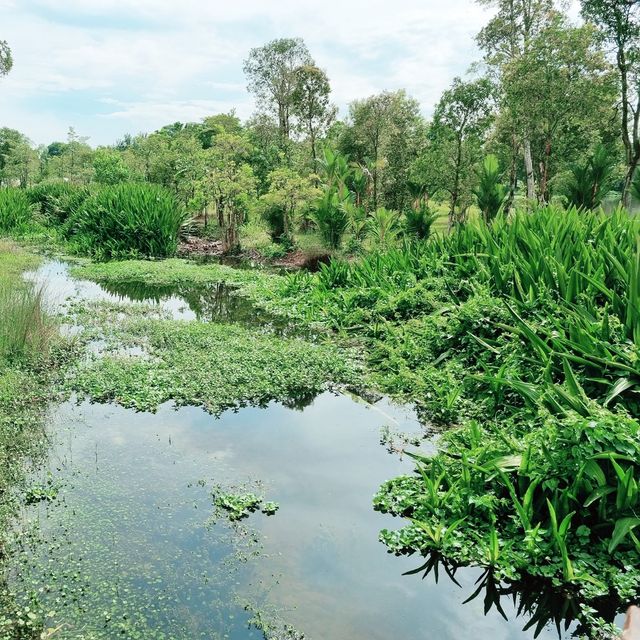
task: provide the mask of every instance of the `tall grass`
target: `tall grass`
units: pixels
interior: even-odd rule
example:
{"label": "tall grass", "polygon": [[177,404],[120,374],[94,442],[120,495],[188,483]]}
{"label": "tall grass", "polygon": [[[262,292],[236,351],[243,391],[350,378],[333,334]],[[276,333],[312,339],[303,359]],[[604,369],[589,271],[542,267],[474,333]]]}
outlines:
{"label": "tall grass", "polygon": [[8,187],[6,188],[0,188],[0,232],[8,232],[20,229],[30,222],[32,215],[31,203],[23,190]]}
{"label": "tall grass", "polygon": [[123,184],[103,188],[84,202],[70,221],[71,229],[81,250],[100,258],[135,256],[152,257],[167,257],[175,254],[181,229],[187,220],[187,215],[170,192],[160,186],[149,184]]}
{"label": "tall grass", "polygon": [[46,221],[53,224],[62,225],[75,215],[94,190],[89,187],[60,182],[44,183],[31,188],[26,191],[26,195],[31,203],[36,206]]}
{"label": "tall grass", "polygon": [[19,284],[0,281],[0,363],[10,364],[34,362],[47,355],[50,343],[55,331],[53,324],[46,314],[43,305],[43,291],[29,284]]}

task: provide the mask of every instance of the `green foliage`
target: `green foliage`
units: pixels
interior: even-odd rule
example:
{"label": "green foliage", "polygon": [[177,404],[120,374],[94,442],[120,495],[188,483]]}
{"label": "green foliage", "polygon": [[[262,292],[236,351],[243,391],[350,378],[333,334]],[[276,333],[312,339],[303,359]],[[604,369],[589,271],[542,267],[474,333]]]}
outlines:
{"label": "green foliage", "polygon": [[508,188],[501,182],[502,176],[498,159],[495,155],[490,154],[485,158],[478,175],[478,184],[473,192],[477,199],[478,206],[485,221],[490,222],[498,215],[504,203],[508,193]]}
{"label": "green foliage", "polygon": [[425,240],[429,238],[433,224],[438,217],[437,213],[432,211],[425,202],[421,202],[416,206],[410,208],[405,211],[405,232],[411,239]]}
{"label": "green foliage", "polygon": [[130,173],[128,168],[124,162],[122,155],[113,150],[105,149],[99,149],[96,153],[93,160],[93,166],[95,173],[95,179],[99,184],[106,185],[113,185],[127,182],[130,178]]}
{"label": "green foliage", "polygon": [[631,185],[631,193],[636,200],[636,201],[640,202],[640,170],[636,170],[633,181]]}
{"label": "green foliage", "polygon": [[615,179],[615,159],[604,145],[599,145],[591,157],[583,164],[573,164],[570,169],[570,176],[566,186],[566,194],[569,204],[578,208],[593,209],[598,207],[613,187]]}
{"label": "green foliage", "polygon": [[232,523],[247,518],[250,514],[259,510],[266,515],[273,515],[278,511],[279,506],[276,502],[268,501],[264,501],[263,498],[253,493],[231,493],[220,491],[214,492],[214,505],[218,513],[223,512]]}
{"label": "green foliage", "polygon": [[324,242],[329,248],[336,249],[340,246],[343,236],[349,224],[349,219],[346,208],[351,199],[351,195],[344,185],[338,187],[327,185],[316,203],[310,215],[311,218],[317,227]]}
{"label": "green foliage", "polygon": [[68,222],[73,221],[88,198],[94,191],[90,186],[81,186],[68,183],[56,182],[58,183],[43,183],[27,190],[27,195],[31,203],[38,208],[45,220],[54,225],[60,225],[65,232],[69,232]]}
{"label": "green foliage", "polygon": [[73,228],[77,238],[78,246],[93,255],[105,258],[128,256],[167,257],[175,254],[180,232],[187,219],[187,215],[168,191],[156,185],[134,184],[125,184],[104,188],[88,199],[77,212],[73,220]]}
{"label": "green foliage", "polygon": [[398,212],[389,210],[383,207],[380,207],[370,214],[369,219],[370,223],[369,228],[369,234],[373,239],[376,246],[380,248],[387,248],[393,244],[397,237],[400,230],[400,217]]}
{"label": "green foliage", "polygon": [[367,341],[368,362],[381,389],[416,403],[425,419],[454,426],[440,439],[438,455],[416,458],[416,474],[384,484],[376,499],[376,508],[407,519],[404,529],[382,532],[382,540],[396,553],[437,551],[456,562],[488,566],[498,579],[534,575],[573,591],[579,603],[591,603],[609,591],[620,602],[638,596],[640,549],[637,542],[639,415],[640,275],[639,220],[622,211],[611,213],[547,207],[486,223],[480,219],[447,235],[368,255],[352,263],[333,261],[310,279],[287,288],[297,307],[340,331],[356,333]]}
{"label": "green foliage", "polygon": [[22,228],[31,221],[32,214],[32,209],[28,198],[24,191],[19,189],[10,188],[0,188],[0,232],[16,231]]}
{"label": "green foliage", "polygon": [[[201,406],[211,413],[217,414],[228,408],[250,404],[261,405],[275,399],[282,401],[323,391],[331,383],[347,383],[357,380],[358,372],[351,357],[343,351],[323,343],[314,344],[301,339],[283,339],[267,333],[258,333],[239,325],[174,321],[156,318],[146,306],[95,305],[78,310],[78,320],[85,328],[87,335],[102,334],[113,349],[77,368],[72,379],[68,381],[69,388],[96,401],[109,401],[115,399],[124,406],[153,411],[161,404],[170,400],[179,405]],[[137,357],[120,357],[119,349],[143,345],[145,354]]]}

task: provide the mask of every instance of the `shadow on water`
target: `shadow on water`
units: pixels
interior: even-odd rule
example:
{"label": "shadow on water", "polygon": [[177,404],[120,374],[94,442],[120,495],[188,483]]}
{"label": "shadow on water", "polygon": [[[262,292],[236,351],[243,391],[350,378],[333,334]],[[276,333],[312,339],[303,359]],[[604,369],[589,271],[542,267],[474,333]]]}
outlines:
{"label": "shadow on water", "polygon": [[199,286],[174,285],[170,286],[154,285],[134,280],[117,283],[98,283],[72,278],[69,273],[69,266],[64,262],[53,260],[46,262],[35,271],[25,275],[29,279],[45,289],[49,306],[53,312],[63,312],[65,303],[71,299],[82,301],[135,302],[153,304],[176,320],[197,320],[205,322],[234,323],[283,336],[296,336],[313,338],[313,334],[300,328],[290,320],[271,313],[254,305],[251,301],[236,294],[236,288],[221,283]]}
{"label": "shadow on water", "polygon": [[[286,333],[291,327],[287,320],[258,308],[247,299],[235,294],[235,288],[223,283],[218,283],[202,286],[173,286],[151,285],[141,281],[130,281],[118,283],[101,283],[101,288],[109,294],[125,300],[158,304],[177,298],[182,301],[186,309],[176,311],[173,315],[185,319],[195,319],[206,322],[235,323],[257,328],[269,328],[279,333]],[[192,313],[187,315],[186,308]]]}
{"label": "shadow on water", "polygon": [[[496,612],[507,622],[509,618],[504,607],[512,607],[515,617],[524,621],[522,632],[530,632],[532,638],[544,637],[551,628],[555,629],[558,638],[581,638],[592,637],[593,630],[583,619],[580,612],[579,604],[568,590],[554,588],[547,580],[531,578],[524,580],[498,580],[492,570],[488,568],[479,575],[475,582],[473,592],[462,602],[463,606],[476,600],[482,601],[485,616]],[[437,584],[442,574],[450,581],[462,588],[456,576],[457,572],[467,570],[434,552],[426,556],[424,564],[403,574],[408,576],[422,574],[423,580],[429,577]],[[595,605],[596,614],[605,620],[622,622],[624,607],[615,599],[602,597]]]}

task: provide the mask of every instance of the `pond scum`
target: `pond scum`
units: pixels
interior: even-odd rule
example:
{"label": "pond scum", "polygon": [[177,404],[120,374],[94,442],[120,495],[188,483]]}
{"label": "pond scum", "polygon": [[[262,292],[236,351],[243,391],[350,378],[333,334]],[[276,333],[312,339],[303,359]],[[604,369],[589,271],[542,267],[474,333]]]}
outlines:
{"label": "pond scum", "polygon": [[[234,272],[218,265],[202,266],[183,261],[102,263],[79,267],[77,273],[110,284],[142,280],[158,285],[199,285],[227,280],[258,306],[287,317],[301,328],[323,327],[334,332],[309,341],[252,332],[241,326],[183,323],[156,317],[141,306],[124,308],[107,302],[70,310],[84,328],[80,343],[102,337],[108,345],[101,357],[79,359],[64,377],[64,388],[97,401],[114,401],[137,409],[152,410],[167,400],[204,407],[214,414],[231,407],[286,398],[294,392],[316,393],[331,384],[374,387],[396,398],[415,403],[426,422],[443,429],[438,453],[430,457],[406,451],[415,461],[415,474],[391,479],[376,493],[374,508],[405,520],[403,528],[382,531],[381,540],[392,553],[424,556],[426,572],[442,560],[450,569],[469,564],[487,568],[483,585],[539,581],[543,592],[554,588],[564,601],[558,623],[571,607],[580,624],[579,633],[596,637],[614,633],[609,613],[640,596],[640,540],[635,532],[638,525],[640,438],[638,418],[640,319],[640,224],[621,210],[610,215],[548,207],[487,223],[471,222],[449,235],[370,254],[352,263],[333,261],[315,274],[301,272],[286,276]],[[2,402],[10,402],[12,377],[21,375],[22,365],[11,362],[3,376]],[[116,351],[124,346],[141,348],[139,357],[120,357]],[[537,620],[534,603],[529,604],[533,623]]]}

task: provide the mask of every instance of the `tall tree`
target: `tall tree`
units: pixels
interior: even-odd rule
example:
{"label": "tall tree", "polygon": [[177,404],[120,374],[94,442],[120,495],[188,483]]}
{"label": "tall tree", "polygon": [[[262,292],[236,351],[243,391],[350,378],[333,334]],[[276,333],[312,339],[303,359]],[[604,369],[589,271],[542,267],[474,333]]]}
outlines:
{"label": "tall tree", "polygon": [[538,201],[549,202],[551,181],[559,171],[565,168],[570,160],[583,155],[597,142],[601,141],[603,132],[612,121],[616,95],[615,79],[602,51],[596,45],[593,26],[589,25],[578,27],[568,26],[562,16],[556,15],[550,23],[530,40],[527,51],[503,65],[503,104],[508,107],[508,114],[520,130],[527,130],[531,144],[532,167],[536,180]]}
{"label": "tall tree", "polygon": [[34,173],[37,172],[39,161],[37,153],[33,148],[31,142],[27,137],[16,130],[5,128],[0,128],[0,185],[9,185],[18,184],[22,187],[28,186]]}
{"label": "tall tree", "polygon": [[[504,64],[515,59],[528,52],[531,40],[542,30],[554,13],[553,0],[476,0],[479,4],[497,9],[494,16],[478,35],[477,42],[485,52],[485,61],[496,70],[499,77]],[[522,148],[527,187],[527,197],[532,200],[535,196],[535,181],[531,145],[531,133],[526,128],[512,133],[512,152],[514,156]]]}
{"label": "tall tree", "polygon": [[619,77],[621,94],[620,115],[621,136],[625,151],[626,171],[623,194],[624,203],[628,206],[630,202],[630,187],[635,173],[640,163],[640,3],[636,0],[582,0],[582,12],[584,17],[592,22],[598,27],[603,38],[612,48]]}
{"label": "tall tree", "polygon": [[314,62],[302,38],[283,38],[274,40],[261,47],[251,49],[248,57],[244,62],[243,68],[248,80],[248,90],[256,96],[258,107],[277,117],[281,141],[286,144],[290,140],[291,128],[291,117],[294,104],[294,96],[297,85],[296,70],[305,65],[314,66]]}
{"label": "tall tree", "polygon": [[455,77],[450,89],[445,91],[436,107],[429,135],[431,141],[430,154],[432,163],[438,167],[439,176],[438,187],[450,195],[449,227],[464,220],[472,192],[473,184],[476,178],[474,170],[482,155],[482,143],[492,119],[494,86],[488,79],[482,78],[467,82]]}
{"label": "tall tree", "polygon": [[313,65],[302,65],[295,70],[295,87],[292,95],[293,111],[299,122],[299,128],[309,137],[313,167],[315,169],[317,157],[317,141],[319,136],[324,134],[335,118],[337,108],[330,103],[330,84],[326,72]]}
{"label": "tall tree", "polygon": [[384,92],[350,104],[347,126],[342,130],[339,145],[340,151],[366,169],[370,175],[371,183],[369,208],[375,210],[382,204],[392,209],[402,209],[409,199],[408,182],[410,167],[418,156],[426,138],[426,126],[421,116],[418,103],[402,90],[395,92]]}
{"label": "tall tree", "polygon": [[7,42],[0,39],[0,77],[7,75],[11,69],[13,65],[13,60],[11,50]]}

